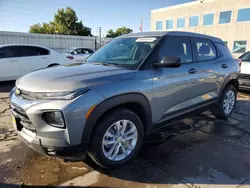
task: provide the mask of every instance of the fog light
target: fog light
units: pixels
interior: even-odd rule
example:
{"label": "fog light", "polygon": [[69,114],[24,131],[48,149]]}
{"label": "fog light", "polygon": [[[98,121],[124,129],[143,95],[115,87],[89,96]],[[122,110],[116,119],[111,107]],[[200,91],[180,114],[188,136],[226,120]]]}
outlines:
{"label": "fog light", "polygon": [[47,124],[48,122],[48,124],[56,127],[63,128],[65,126],[64,121],[63,113],[60,111],[50,111],[48,112],[44,112],[43,114],[43,118]]}
{"label": "fog light", "polygon": [[56,151],[53,149],[49,148],[45,148],[48,155],[56,155]]}

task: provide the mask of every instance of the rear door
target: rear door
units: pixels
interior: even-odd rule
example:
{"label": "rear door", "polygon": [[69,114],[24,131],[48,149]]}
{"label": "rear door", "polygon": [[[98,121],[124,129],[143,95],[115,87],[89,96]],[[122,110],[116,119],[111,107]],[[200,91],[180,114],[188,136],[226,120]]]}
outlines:
{"label": "rear door", "polygon": [[200,89],[201,84],[200,77],[201,75],[197,74],[197,65],[194,61],[192,47],[190,38],[186,37],[175,36],[171,36],[166,42],[160,51],[158,55],[158,63],[162,60],[164,56],[171,56],[180,57],[182,64],[180,67],[170,68],[165,67],[152,69],[152,74],[154,94],[154,107],[157,112],[158,120],[162,121],[166,120],[171,116],[179,115],[175,112],[180,112],[187,109],[191,106],[199,102],[196,98],[197,96],[201,95],[203,90]]}
{"label": "rear door", "polygon": [[20,58],[20,71],[22,75],[24,75],[30,72],[44,68],[48,67],[49,63],[50,65],[49,56],[50,52],[47,49],[39,47],[31,46],[21,46],[21,45],[17,47],[19,52]]}
{"label": "rear door", "polygon": [[18,56],[16,47],[14,46],[6,46],[8,47],[4,47],[0,48],[0,81],[9,80],[14,80],[18,78],[21,74],[19,67],[20,59]]}
{"label": "rear door", "polygon": [[196,93],[197,97],[201,96],[200,97],[199,101],[204,102],[216,99],[219,93],[219,89],[221,86],[226,75],[224,74],[229,71],[227,70],[229,65],[225,61],[224,63],[223,58],[220,58],[217,51],[216,47],[210,39],[198,38],[192,38],[193,45],[195,54],[195,65],[197,72],[197,83],[199,86],[196,91]]}

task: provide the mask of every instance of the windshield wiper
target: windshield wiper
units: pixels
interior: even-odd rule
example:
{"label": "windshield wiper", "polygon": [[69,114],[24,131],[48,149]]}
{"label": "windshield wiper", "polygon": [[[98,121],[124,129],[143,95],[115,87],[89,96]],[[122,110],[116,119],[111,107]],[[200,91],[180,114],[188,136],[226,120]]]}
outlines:
{"label": "windshield wiper", "polygon": [[101,62],[92,62],[92,64],[97,65],[109,66],[113,66],[114,68],[114,66],[121,67],[125,67],[123,65],[115,63],[111,63]]}

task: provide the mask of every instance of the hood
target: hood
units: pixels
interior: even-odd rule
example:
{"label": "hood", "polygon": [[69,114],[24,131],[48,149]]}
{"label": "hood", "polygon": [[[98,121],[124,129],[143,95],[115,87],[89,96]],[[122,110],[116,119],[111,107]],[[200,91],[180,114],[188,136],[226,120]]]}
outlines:
{"label": "hood", "polygon": [[20,78],[16,82],[16,86],[23,90],[34,92],[48,92],[67,91],[71,91],[82,88],[88,88],[92,86],[114,82],[131,78],[135,72],[134,70],[129,70],[118,67],[98,65],[88,64],[71,64],[65,66],[53,67],[33,72],[26,75]]}

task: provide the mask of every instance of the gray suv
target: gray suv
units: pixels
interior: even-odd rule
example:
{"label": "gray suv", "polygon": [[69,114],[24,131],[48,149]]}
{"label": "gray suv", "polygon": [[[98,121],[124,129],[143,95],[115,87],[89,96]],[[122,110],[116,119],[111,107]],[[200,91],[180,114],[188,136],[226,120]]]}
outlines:
{"label": "gray suv", "polygon": [[146,136],[163,126],[166,121],[205,107],[211,109],[215,116],[225,119],[230,116],[235,105],[238,86],[239,62],[234,59],[222,40],[214,37],[199,34],[184,32],[149,32],[124,35],[114,39],[89,57],[86,64],[77,63],[66,66],[54,67],[30,73],[22,77],[16,81],[16,86],[10,94],[11,108],[13,124],[22,140],[37,152],[51,156],[59,156],[69,160],[82,159],[88,154],[98,165],[108,168],[126,164],[139,150]]}

